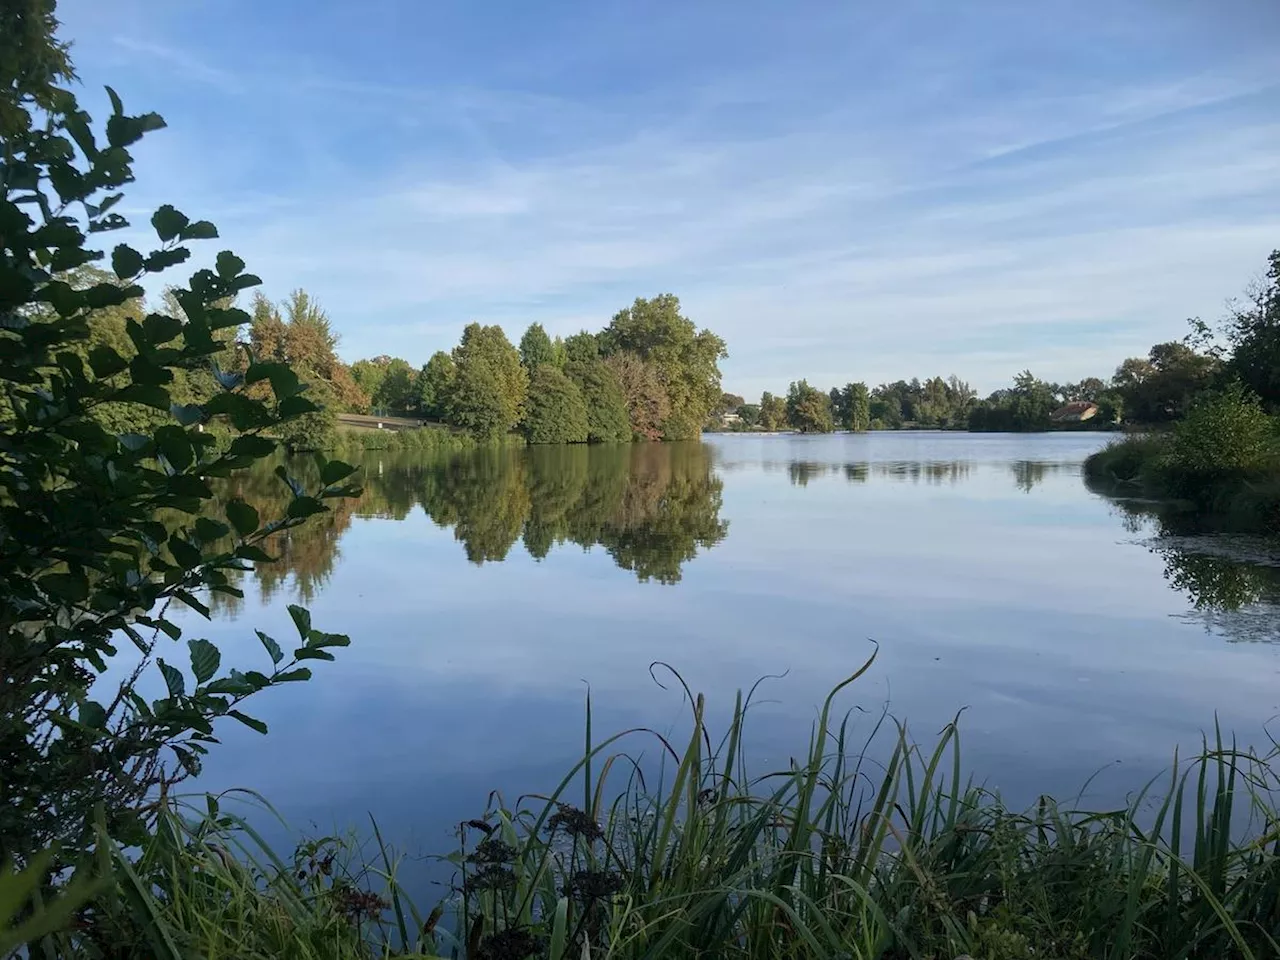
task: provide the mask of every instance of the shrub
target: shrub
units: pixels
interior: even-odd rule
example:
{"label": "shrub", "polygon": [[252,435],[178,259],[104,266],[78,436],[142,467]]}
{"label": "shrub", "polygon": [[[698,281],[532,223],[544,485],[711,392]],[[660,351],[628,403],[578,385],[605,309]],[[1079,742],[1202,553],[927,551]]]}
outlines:
{"label": "shrub", "polygon": [[1273,460],[1275,451],[1275,423],[1262,409],[1256,396],[1237,382],[1221,390],[1201,394],[1191,405],[1185,418],[1175,425],[1170,450],[1170,466],[1177,471],[1201,475],[1246,473],[1258,470]]}

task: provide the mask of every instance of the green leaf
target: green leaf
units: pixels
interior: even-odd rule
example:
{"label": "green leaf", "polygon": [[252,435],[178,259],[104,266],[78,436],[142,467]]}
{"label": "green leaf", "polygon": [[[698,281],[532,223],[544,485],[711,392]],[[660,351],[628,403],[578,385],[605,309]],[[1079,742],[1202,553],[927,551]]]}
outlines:
{"label": "green leaf", "polygon": [[216,541],[230,532],[228,525],[222,523],[206,517],[200,517],[195,523],[195,532],[201,540],[207,542]]}
{"label": "green leaf", "polygon": [[152,224],[161,242],[167,242],[177,237],[189,223],[189,219],[169,203],[156,210],[151,219]]}
{"label": "green leaf", "polygon": [[256,459],[268,456],[275,452],[277,444],[275,440],[258,435],[247,434],[234,438],[228,449],[228,454],[232,456],[250,456]]}
{"label": "green leaf", "polygon": [[250,717],[237,710],[230,710],[229,715],[235,718],[245,725],[258,732],[265,735],[268,731],[267,725],[263,722],[255,718]]}
{"label": "green leaf", "polygon": [[114,398],[122,402],[137,403],[168,412],[171,404],[171,399],[168,391],[158,384],[131,384],[119,392]]}
{"label": "green leaf", "polygon": [[190,250],[185,247],[180,246],[169,249],[156,250],[149,254],[144,262],[146,271],[152,273],[158,273],[168,268],[185,262],[190,256]]}
{"label": "green leaf", "polygon": [[38,581],[41,588],[47,593],[61,600],[76,603],[82,602],[88,597],[89,589],[87,577],[81,572],[50,573]]}
{"label": "green leaf", "polygon": [[188,606],[200,613],[207,619],[210,617],[210,611],[208,607],[188,591],[183,590],[179,590],[174,592],[174,596]]}
{"label": "green leaf", "polygon": [[321,501],[309,496],[300,496],[293,499],[289,504],[285,515],[292,519],[302,519],[319,513],[326,512],[326,508]]}
{"label": "green leaf", "polygon": [[168,664],[162,659],[158,659],[157,663],[164,678],[170,697],[179,697],[185,694],[185,683],[182,673],[176,668]]}
{"label": "green leaf", "polygon": [[238,547],[235,551],[236,558],[255,562],[274,562],[277,558],[273,557],[261,548],[254,545],[245,544]]}
{"label": "green leaf", "polygon": [[201,421],[205,415],[202,407],[196,404],[186,405],[174,403],[170,407],[170,412],[178,422],[184,426],[191,426]]}
{"label": "green leaf", "polygon": [[307,641],[311,632],[311,616],[307,609],[295,604],[288,605],[288,611],[302,640]]}
{"label": "green leaf", "polygon": [[257,629],[256,633],[272,660],[273,664],[279,664],[283,659],[284,654],[278,643],[272,638],[261,631]]}
{"label": "green leaf", "polygon": [[107,722],[107,714],[105,708],[95,701],[89,700],[82,704],[79,711],[79,724],[95,729],[103,729]]}
{"label": "green leaf", "polygon": [[348,647],[351,643],[350,639],[347,635],[332,633],[313,632],[308,642],[308,646],[312,648],[339,647]]}
{"label": "green leaf", "polygon": [[222,251],[217,255],[215,263],[217,273],[224,278],[230,278],[235,277],[242,273],[245,267],[245,262],[230,251]]}
{"label": "green leaf", "polygon": [[334,655],[323,649],[304,647],[294,650],[294,658],[298,660],[305,660],[312,659],[330,661],[335,661]]}
{"label": "green leaf", "polygon": [[218,237],[217,227],[211,222],[202,220],[190,223],[180,231],[179,237],[181,241],[214,239]]}
{"label": "green leaf", "polygon": [[304,681],[312,679],[312,674],[309,668],[301,667],[275,675],[274,682],[279,683],[284,682]]}
{"label": "green leaf", "polygon": [[192,671],[197,683],[204,683],[211,679],[216,673],[221,661],[220,651],[214,644],[205,639],[191,639],[188,644],[190,652]]}
{"label": "green leaf", "polygon": [[170,550],[176,562],[185,570],[192,570],[200,566],[204,558],[200,550],[175,533],[168,540]]}
{"label": "green leaf", "polygon": [[278,408],[278,416],[282,419],[290,419],[310,413],[317,412],[322,408],[313,401],[299,394],[295,394],[287,397],[280,402]]}
{"label": "green leaf", "polygon": [[131,279],[143,272],[144,259],[141,253],[125,244],[115,246],[111,256],[113,272],[121,279]]}
{"label": "green leaf", "polygon": [[338,483],[355,472],[357,468],[339,460],[329,460],[320,467],[321,480],[324,485],[329,486]]}
{"label": "green leaf", "polygon": [[98,346],[89,352],[89,364],[96,376],[104,379],[120,372],[128,366],[128,360],[112,348],[105,346]]}
{"label": "green leaf", "polygon": [[238,535],[243,537],[253,533],[258,529],[260,521],[258,511],[242,499],[237,498],[227,502],[225,509],[226,515]]}

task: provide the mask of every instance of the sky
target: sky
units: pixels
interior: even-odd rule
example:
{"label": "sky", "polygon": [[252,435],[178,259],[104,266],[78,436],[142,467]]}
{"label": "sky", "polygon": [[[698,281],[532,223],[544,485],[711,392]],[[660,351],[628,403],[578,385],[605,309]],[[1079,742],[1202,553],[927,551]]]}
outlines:
{"label": "sky", "polygon": [[418,364],[455,343],[466,322],[501,323],[514,341],[535,320],[557,335],[599,328],[637,296],[677,293],[687,316],[725,338],[724,388],[751,397],[804,377],[818,386],[956,374],[986,394],[1025,368],[1056,382],[1109,374],[1122,359],[1186,334],[1186,317],[1218,318],[1280,245],[1280,4],[1272,0],[879,0],[840,2],[737,0],[360,0],[60,0],[59,9],[91,114],[105,115],[108,83],[132,112],[160,111],[170,126],[137,146],[137,179],[124,204],[140,224],[160,202],[217,223],[222,237],[203,256],[229,246],[247,261],[273,299],[303,286],[329,311],[345,360],[390,353]]}

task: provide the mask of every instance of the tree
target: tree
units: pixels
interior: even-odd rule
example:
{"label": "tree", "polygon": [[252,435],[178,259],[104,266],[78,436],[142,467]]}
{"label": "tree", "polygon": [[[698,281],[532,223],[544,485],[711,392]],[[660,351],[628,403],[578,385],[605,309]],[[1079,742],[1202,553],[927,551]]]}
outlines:
{"label": "tree", "polygon": [[59,23],[55,16],[56,0],[5,0],[0,6],[0,137],[23,136],[30,129],[32,109],[69,115],[57,109],[65,92],[60,86],[78,79],[68,56],[70,45],[55,38]]}
{"label": "tree", "polygon": [[1208,388],[1218,374],[1220,363],[1215,357],[1197,352],[1185,343],[1175,341],[1153,345],[1146,360],[1134,359],[1126,360],[1116,372],[1113,385],[1122,398],[1125,412],[1129,419],[1143,423],[1167,422],[1180,418],[1186,411],[1195,395]]}
{"label": "tree", "polygon": [[572,335],[563,341],[564,352],[566,363],[585,363],[598,359],[601,355],[599,340],[596,335],[586,331],[582,331],[577,334]]}
{"label": "tree", "polygon": [[533,323],[527,329],[521,339],[519,347],[520,359],[526,370],[531,374],[542,364],[553,364],[555,360],[555,351],[552,341],[541,324]]}
{"label": "tree", "polygon": [[628,442],[632,435],[629,414],[621,383],[612,368],[598,359],[589,362],[566,364],[565,371],[581,391],[586,408],[588,430],[587,439],[593,442]]}
{"label": "tree", "polygon": [[297,289],[278,306],[259,293],[254,297],[249,337],[256,358],[291,364],[306,385],[321,381],[328,387],[327,394],[339,409],[354,411],[368,410],[371,399],[360,387],[335,352],[340,338],[333,332],[327,313],[303,290]]}
{"label": "tree", "polygon": [[510,344],[500,326],[471,323],[464,330],[460,344],[452,351],[456,372],[448,409],[449,421],[480,437],[496,437],[514,428],[521,419],[528,389],[529,375],[521,364],[518,351]]}
{"label": "tree", "polygon": [[1227,369],[1259,397],[1264,408],[1273,413],[1280,411],[1280,249],[1270,253],[1267,274],[1246,293],[1246,304],[1234,304],[1226,326],[1226,337],[1233,351]]}
{"label": "tree", "polygon": [[[663,426],[669,415],[669,399],[655,368],[636,355],[628,352],[610,355],[605,362],[618,380],[626,404],[632,435],[635,439],[654,440],[661,439]],[[566,342],[571,344],[574,338]]]}
{"label": "tree", "polygon": [[973,431],[1000,432],[1006,431],[1021,432],[1045,430],[1049,428],[1051,415],[1059,406],[1057,390],[1054,386],[1038,379],[1028,370],[1016,375],[1012,389],[998,390],[972,409],[969,416],[969,429]]}
{"label": "tree", "polygon": [[529,384],[527,407],[524,423],[524,433],[529,442],[534,444],[577,443],[587,441],[589,432],[587,408],[579,387],[561,371],[548,362],[535,368]]}
{"label": "tree", "polygon": [[406,412],[418,407],[413,390],[415,375],[413,369],[408,362],[400,358],[391,358],[387,364],[378,392],[373,397],[374,402],[379,408],[400,412]]}
{"label": "tree", "polygon": [[[279,465],[279,476],[290,492],[283,516],[263,517],[239,500],[215,510],[213,486],[276,453],[274,435],[316,409],[299,374],[285,362],[257,355],[239,371],[226,363],[224,333],[251,320],[229,301],[261,282],[228,250],[172,292],[182,316],[156,310],[126,317],[132,357],[101,341],[81,359],[100,311],[124,307],[144,296],[141,283],[188,259],[192,242],[217,238],[217,228],[164,205],[151,218],[156,244],[146,253],[120,242],[110,256],[114,278],[78,288],[61,274],[101,258],[87,241],[130,225],[110,198],[134,177],[129,147],[164,122],[158,115],[127,116],[116,96],[103,143],[70,92],[41,87],[68,74],[69,67],[26,73],[6,74],[8,103],[41,105],[51,115],[35,130],[25,108],[3,118],[6,176],[0,179],[0,302],[2,306],[0,392],[7,405],[0,428],[0,862],[22,866],[56,843],[57,851],[40,883],[58,884],[106,829],[110,845],[137,847],[177,781],[199,771],[208,746],[231,719],[265,733],[265,724],[242,712],[245,699],[265,688],[310,676],[302,660],[332,658],[326,648],[346,645],[346,638],[317,631],[303,608],[290,608],[299,639],[291,657],[268,637],[254,671],[229,670],[214,642],[184,634],[194,622],[175,615],[179,604],[208,617],[204,596],[236,593],[230,578],[263,555],[263,543],[326,508],[325,500],[353,492],[343,482],[353,468],[321,460],[315,484],[305,486]],[[148,408],[162,419],[124,437],[101,425],[94,413],[109,404]],[[182,376],[210,375],[217,392],[190,404],[175,395]],[[26,8],[51,19],[52,4],[26,4]],[[120,661],[116,645],[125,640],[138,649]],[[13,23],[1,20],[0,43],[10,42]],[[7,47],[2,70],[13,69]]]}
{"label": "tree", "polygon": [[415,382],[414,389],[419,409],[424,416],[442,421],[447,416],[448,402],[456,374],[456,366],[452,357],[444,351],[437,351],[421,369]]}
{"label": "tree", "polygon": [[786,402],[787,422],[795,429],[803,433],[827,433],[834,429],[829,397],[821,391],[809,385],[805,379],[790,385]]}
{"label": "tree", "polygon": [[767,431],[776,431],[786,426],[787,422],[787,412],[785,400],[766,391],[762,395],[760,404],[759,423],[762,428]]}
{"label": "tree", "polygon": [[750,429],[756,427],[760,421],[760,405],[756,404],[744,404],[737,409],[737,412],[742,421],[743,425]]}
{"label": "tree", "polygon": [[363,392],[367,396],[375,403],[387,371],[387,363],[391,358],[385,355],[369,359],[361,359],[351,365],[351,374],[353,379]]}
{"label": "tree", "polygon": [[632,306],[618,312],[600,336],[601,349],[606,356],[629,351],[653,366],[667,394],[670,409],[662,425],[662,436],[667,439],[687,439],[696,437],[721,395],[719,360],[727,356],[724,340],[707,330],[698,330],[693,322],[681,315],[679,299],[671,294],[661,294],[650,300],[637,298]]}
{"label": "tree", "polygon": [[870,395],[866,384],[861,382],[847,384],[841,392],[842,400],[842,412],[844,417],[842,424],[846,429],[857,432],[862,432],[869,429],[871,420],[870,403]]}

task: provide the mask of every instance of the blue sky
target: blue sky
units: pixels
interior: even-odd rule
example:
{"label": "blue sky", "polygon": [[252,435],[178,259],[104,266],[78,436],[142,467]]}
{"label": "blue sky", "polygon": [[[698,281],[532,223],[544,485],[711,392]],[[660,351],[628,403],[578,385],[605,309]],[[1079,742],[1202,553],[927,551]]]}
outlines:
{"label": "blue sky", "polygon": [[725,388],[752,396],[805,376],[818,385],[956,373],[988,392],[1025,367],[1050,380],[1109,373],[1122,358],[1183,334],[1188,315],[1216,318],[1280,244],[1280,5],[1269,0],[873,0],[858,3],[619,0],[481,3],[467,0],[60,0],[90,112],[104,113],[101,84],[112,83],[132,111],[159,110],[171,127],[143,142],[128,206],[139,214],[165,201],[219,224],[224,243],[246,259],[274,298],[302,285],[328,308],[347,360],[388,352],[421,364],[472,320],[502,323],[514,340],[535,319],[557,334],[598,328],[637,295],[677,292],[689,317],[726,337]]}

